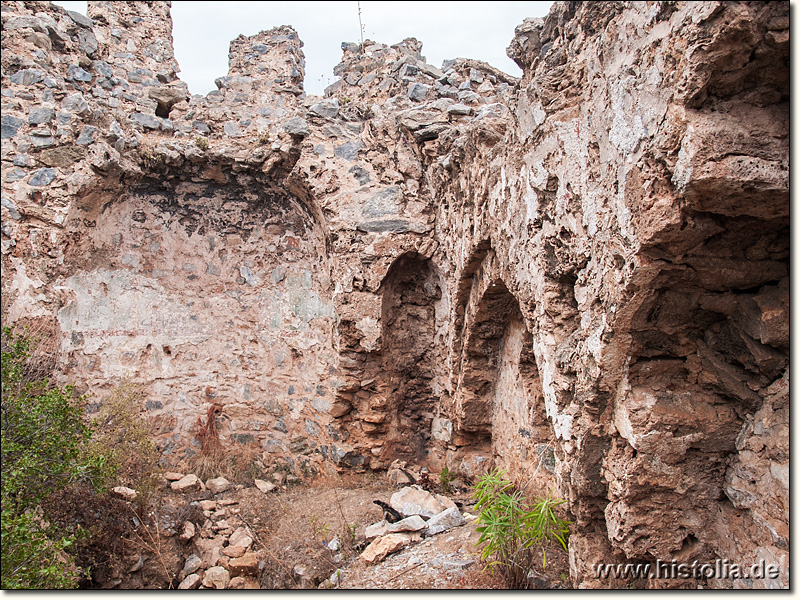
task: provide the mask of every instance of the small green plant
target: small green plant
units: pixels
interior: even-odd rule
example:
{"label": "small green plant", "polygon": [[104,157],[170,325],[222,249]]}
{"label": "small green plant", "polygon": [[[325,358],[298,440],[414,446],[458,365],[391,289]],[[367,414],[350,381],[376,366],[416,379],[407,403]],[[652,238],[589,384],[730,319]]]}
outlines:
{"label": "small green plant", "polygon": [[258,142],[259,145],[266,145],[270,144],[270,137],[268,132],[264,131],[259,133]]}
{"label": "small green plant", "polygon": [[199,149],[203,150],[204,151],[208,149],[209,147],[209,143],[207,138],[203,136],[197,136],[195,139],[195,143]]}
{"label": "small green plant", "polygon": [[452,482],[455,480],[456,476],[454,472],[450,471],[448,467],[444,467],[441,472],[439,477],[440,483],[441,488],[443,493],[450,493],[453,491]]}
{"label": "small green plant", "polygon": [[330,533],[330,524],[326,522],[321,521],[316,515],[312,514],[310,517],[310,521],[312,528],[314,537],[319,539],[324,543],[328,542],[327,538]]}
{"label": "small green plant", "polygon": [[480,555],[491,571],[498,570],[510,588],[517,589],[528,587],[528,576],[535,559],[534,546],[542,551],[542,567],[546,566],[546,544],[556,540],[565,550],[570,522],[562,519],[555,514],[554,509],[566,501],[551,498],[552,494],[546,499],[538,500],[532,505],[528,503],[520,491],[514,489],[513,483],[505,479],[505,471],[496,469],[479,478],[474,487],[473,496],[476,500],[476,509],[479,513],[479,525],[476,530],[481,534],[477,544],[484,544]]}

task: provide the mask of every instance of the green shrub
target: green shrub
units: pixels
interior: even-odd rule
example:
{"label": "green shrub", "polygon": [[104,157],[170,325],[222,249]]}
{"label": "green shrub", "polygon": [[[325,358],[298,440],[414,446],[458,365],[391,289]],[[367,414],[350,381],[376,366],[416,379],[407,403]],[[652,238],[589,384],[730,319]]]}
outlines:
{"label": "green shrub", "polygon": [[505,472],[496,469],[479,478],[474,487],[473,496],[476,500],[476,509],[479,513],[479,523],[476,529],[481,534],[477,544],[485,544],[481,552],[481,557],[492,571],[497,568],[511,589],[527,588],[528,576],[535,559],[534,547],[540,549],[543,557],[542,566],[546,566],[546,544],[557,541],[566,551],[570,522],[559,518],[553,509],[566,501],[549,498],[528,504],[521,492],[514,489],[512,482],[505,479]]}
{"label": "green shrub", "polygon": [[48,380],[32,376],[29,362],[31,340],[23,335],[15,335],[9,327],[2,327],[2,480],[0,487],[2,506],[2,585],[4,589],[43,589],[75,587],[80,571],[67,553],[74,543],[78,532],[59,530],[49,523],[41,504],[54,493],[76,483],[89,483],[98,489],[111,481],[114,473],[107,457],[99,453],[87,457],[86,448],[92,434],[92,428],[85,418],[80,398],[76,398],[70,386],[62,388],[51,385]]}

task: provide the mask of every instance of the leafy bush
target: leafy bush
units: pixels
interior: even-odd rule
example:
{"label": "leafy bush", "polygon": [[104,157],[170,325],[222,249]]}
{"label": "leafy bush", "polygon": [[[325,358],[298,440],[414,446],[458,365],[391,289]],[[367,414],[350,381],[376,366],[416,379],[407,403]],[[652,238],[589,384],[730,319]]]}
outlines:
{"label": "leafy bush", "polygon": [[529,573],[535,561],[534,547],[541,549],[543,559],[542,566],[546,566],[546,544],[557,541],[566,551],[570,522],[559,518],[553,509],[566,501],[551,498],[552,494],[546,499],[538,500],[532,505],[527,502],[521,492],[514,489],[512,482],[505,479],[505,472],[497,469],[479,478],[474,487],[473,496],[476,500],[476,508],[479,512],[479,525],[476,529],[481,535],[477,544],[485,544],[481,552],[481,557],[492,571],[496,568],[505,579],[508,587],[518,589],[527,587]]}
{"label": "leafy bush", "polygon": [[150,427],[141,414],[146,399],[141,387],[126,381],[121,381],[102,402],[98,410],[94,415],[94,433],[87,445],[87,458],[106,460],[116,474],[118,484],[134,488],[138,493],[137,500],[140,510],[144,509],[151,494],[157,483],[159,452],[150,435]]}
{"label": "leafy bush", "polygon": [[54,493],[70,485],[83,482],[98,488],[110,482],[114,474],[107,457],[100,453],[88,456],[85,450],[92,434],[92,428],[84,417],[80,398],[76,398],[70,386],[62,388],[51,385],[48,380],[33,376],[29,362],[31,340],[23,335],[15,335],[9,327],[2,327],[2,481],[0,487],[2,506],[2,587],[6,589],[53,588],[75,587],[80,571],[66,551],[73,546],[78,532],[59,530],[49,523],[41,504]]}

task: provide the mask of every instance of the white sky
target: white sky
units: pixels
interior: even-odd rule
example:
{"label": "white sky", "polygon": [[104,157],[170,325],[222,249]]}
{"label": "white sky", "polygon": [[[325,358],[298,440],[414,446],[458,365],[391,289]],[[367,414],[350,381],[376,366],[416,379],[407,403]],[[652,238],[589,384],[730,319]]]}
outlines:
{"label": "white sky", "polygon": [[[360,42],[357,1],[304,2],[297,1],[271,2],[239,1],[216,2],[173,0],[172,5],[174,50],[180,67],[180,76],[193,94],[204,94],[216,89],[214,79],[227,74],[229,42],[240,34],[250,35],[281,25],[291,25],[298,31],[306,58],[305,90],[310,94],[322,94],[325,87],[335,81],[332,71],[341,58],[341,41]],[[512,75],[519,76],[521,71],[504,53],[513,36],[515,27],[527,17],[544,17],[553,2],[431,2],[427,1],[397,2],[363,1],[361,7],[365,39],[393,45],[407,37],[415,37],[423,43],[422,53],[430,64],[441,66],[442,60],[461,57],[483,60]],[[55,4],[86,14],[86,1],[60,1]]]}

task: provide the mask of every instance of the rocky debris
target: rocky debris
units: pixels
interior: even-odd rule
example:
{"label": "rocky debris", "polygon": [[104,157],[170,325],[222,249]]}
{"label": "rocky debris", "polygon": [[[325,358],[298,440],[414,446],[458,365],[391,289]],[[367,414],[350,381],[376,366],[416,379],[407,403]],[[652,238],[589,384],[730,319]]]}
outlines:
{"label": "rocky debris", "polygon": [[257,576],[259,571],[259,561],[257,555],[251,552],[248,552],[239,557],[232,558],[229,563],[228,568],[232,576]]}
{"label": "rocky debris", "polygon": [[202,580],[202,585],[207,588],[216,589],[227,589],[230,579],[230,573],[225,568],[218,566],[213,566],[206,570]]}
{"label": "rocky debris", "polygon": [[111,492],[115,495],[127,501],[133,501],[139,495],[136,491],[130,488],[123,486],[118,486],[111,489]]}
{"label": "rocky debris", "polygon": [[185,521],[183,524],[183,528],[180,537],[181,541],[187,542],[193,538],[196,534],[196,528],[194,524],[190,521]]}
{"label": "rocky debris", "polygon": [[255,578],[249,577],[240,577],[233,577],[230,581],[227,589],[237,590],[244,589],[260,589],[258,582]]}
{"label": "rocky debris", "polygon": [[466,521],[459,511],[457,507],[453,506],[433,516],[427,523],[427,527],[425,533],[430,536],[446,531],[454,527],[458,527],[465,524]]}
{"label": "rocky debris", "polygon": [[253,538],[249,534],[248,528],[243,527],[239,527],[230,535],[229,542],[229,546],[240,546],[248,550],[253,543]]}
{"label": "rocky debris", "polygon": [[371,542],[361,554],[361,558],[368,563],[376,563],[381,561],[388,555],[401,549],[410,543],[410,538],[401,534],[397,534],[393,533],[377,538]]}
{"label": "rocky debris", "polygon": [[390,506],[405,516],[420,515],[424,517],[432,517],[441,512],[444,508],[441,503],[430,493],[417,486],[408,486],[393,494],[390,500]]}
{"label": "rocky debris", "polygon": [[254,484],[260,491],[266,494],[277,489],[277,485],[273,483],[258,479],[254,479]]}
{"label": "rocky debris", "polygon": [[217,477],[219,478],[210,479],[206,481],[206,486],[211,493],[215,495],[222,493],[231,489],[232,485],[228,480],[223,477]]}
{"label": "rocky debris", "polygon": [[425,520],[418,515],[413,515],[404,519],[394,522],[381,521],[367,527],[365,531],[365,536],[367,540],[385,535],[388,533],[415,532],[424,530],[427,526]]}
{"label": "rocky debris", "polygon": [[203,563],[202,559],[196,554],[190,554],[186,559],[183,567],[180,574],[181,579],[185,579],[189,575],[195,572],[202,567]]}
{"label": "rocky debris", "polygon": [[205,579],[196,573],[192,573],[182,579],[177,588],[181,590],[186,590],[197,589],[204,580]]}
{"label": "rocky debris", "polygon": [[190,493],[199,491],[203,488],[203,484],[197,476],[192,473],[181,478],[180,480],[172,482],[170,487],[174,491],[180,493]]}

